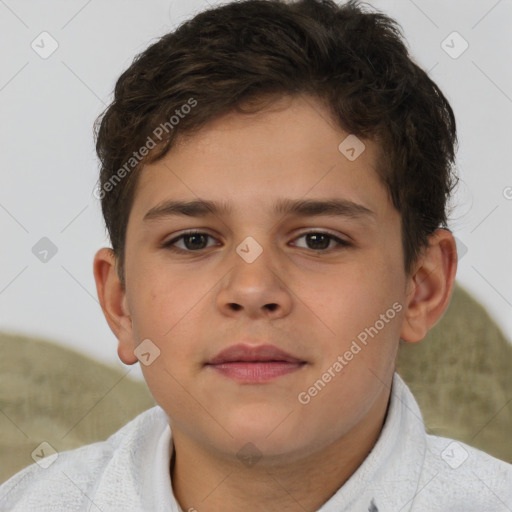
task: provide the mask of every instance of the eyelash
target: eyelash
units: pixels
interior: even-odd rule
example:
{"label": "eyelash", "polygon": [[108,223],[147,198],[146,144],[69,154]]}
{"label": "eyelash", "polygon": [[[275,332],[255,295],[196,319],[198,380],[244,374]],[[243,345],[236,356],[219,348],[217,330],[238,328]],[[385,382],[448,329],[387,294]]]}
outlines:
{"label": "eyelash", "polygon": [[[192,253],[198,253],[205,250],[205,249],[192,250],[177,248],[172,245],[176,243],[187,236],[198,235],[206,235],[207,237],[214,238],[213,236],[205,232],[192,230],[181,234],[181,235],[161,244],[161,248],[164,248],[172,252],[181,254]],[[321,231],[309,231],[299,235],[295,239],[301,238],[310,234],[318,234],[327,235],[328,238],[337,242],[338,246],[330,249],[306,249],[317,253],[322,252],[330,252],[333,250],[340,250],[352,246],[352,244],[327,232]]]}

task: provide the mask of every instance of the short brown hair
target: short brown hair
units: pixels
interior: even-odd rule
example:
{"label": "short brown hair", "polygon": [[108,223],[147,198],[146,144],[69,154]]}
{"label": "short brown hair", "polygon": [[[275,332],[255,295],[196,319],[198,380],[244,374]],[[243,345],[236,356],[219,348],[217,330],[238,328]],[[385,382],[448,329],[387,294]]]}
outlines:
{"label": "short brown hair", "polygon": [[378,175],[385,185],[394,206],[401,214],[405,273],[409,274],[422,249],[428,245],[428,236],[440,227],[447,229],[446,203],[458,180],[453,169],[457,140],[454,114],[447,100],[438,87],[408,54],[399,24],[384,14],[363,9],[357,0],[339,6],[333,0],[301,0],[287,3],[279,0],[241,0],[203,11],[159,39],[136,57],[131,65],[117,80],[114,100],[95,122],[96,151],[101,162],[100,191],[102,211],[116,258],[119,277],[124,286],[124,260],[126,229],[139,174],[145,163],[156,161],[168,152],[178,134],[192,133],[214,118],[233,110],[243,112],[242,105],[262,98],[307,93],[321,100],[341,128],[357,137],[375,140],[379,147]]}

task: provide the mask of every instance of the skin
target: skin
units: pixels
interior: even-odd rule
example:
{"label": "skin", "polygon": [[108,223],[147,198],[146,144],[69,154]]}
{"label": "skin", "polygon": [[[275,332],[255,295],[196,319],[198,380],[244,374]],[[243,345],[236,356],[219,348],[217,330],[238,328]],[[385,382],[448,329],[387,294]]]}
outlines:
{"label": "skin", "polygon": [[[140,365],[152,394],[169,418],[176,456],[172,472],[173,491],[184,511],[192,507],[199,511],[315,511],[328,500],[362,463],[378,438],[385,418],[399,341],[419,342],[442,316],[450,301],[457,265],[455,240],[448,230],[437,230],[409,276],[404,273],[399,217],[376,173],[378,146],[365,139],[366,148],[355,161],[349,161],[337,147],[349,135],[335,124],[321,103],[309,95],[284,98],[262,112],[249,115],[232,113],[219,117],[194,134],[182,139],[162,160],[146,166],[141,174],[127,228],[124,290],[116,273],[116,260],[110,248],[99,249],[94,260],[94,272],[99,299],[106,318],[118,341],[118,355],[126,365],[137,362],[134,350],[143,339],[150,339],[161,352],[151,365]],[[271,343],[306,362],[299,370],[261,384],[240,384],[204,365],[221,350],[243,340],[252,345]],[[335,216],[297,217],[273,213],[272,204],[279,199],[325,199],[342,197],[366,206],[376,214],[367,220]],[[308,390],[349,347],[358,334],[374,324],[396,301],[403,307],[306,406],[298,401],[298,393]],[[198,218],[179,216],[142,221],[147,211],[166,200],[194,200],[198,198],[231,203],[232,213]],[[250,235],[264,250],[251,264],[238,255],[235,249]],[[212,238],[182,239],[174,244],[183,251],[175,254],[161,245],[194,227]],[[252,467],[241,462],[236,453],[249,442],[261,457]],[[307,241],[309,231],[327,233],[352,243],[346,248],[332,240]]]}

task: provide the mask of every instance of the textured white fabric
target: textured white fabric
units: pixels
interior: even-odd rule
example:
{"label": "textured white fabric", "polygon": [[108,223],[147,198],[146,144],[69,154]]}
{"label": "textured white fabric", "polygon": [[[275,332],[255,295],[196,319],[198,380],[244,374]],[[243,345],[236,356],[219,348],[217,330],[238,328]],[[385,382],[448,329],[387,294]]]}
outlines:
{"label": "textured white fabric", "polygon": [[[464,444],[425,433],[422,417],[414,397],[399,375],[395,372],[387,418],[378,441],[364,462],[344,485],[320,508],[318,512],[503,512],[512,511],[512,466]],[[164,511],[181,512],[172,492],[169,470],[172,442],[171,433],[166,414],[157,406],[141,414],[105,441],[60,453],[57,459],[46,469],[34,464],[17,473],[0,487],[0,511],[25,512],[126,511]]]}

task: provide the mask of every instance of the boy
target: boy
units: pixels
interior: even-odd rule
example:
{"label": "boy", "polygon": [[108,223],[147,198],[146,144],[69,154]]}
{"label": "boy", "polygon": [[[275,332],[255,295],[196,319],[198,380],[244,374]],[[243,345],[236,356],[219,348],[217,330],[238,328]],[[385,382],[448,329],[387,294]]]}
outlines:
{"label": "boy", "polygon": [[464,444],[426,434],[418,406],[408,388],[394,371],[399,341],[418,343],[441,317],[449,304],[457,267],[456,245],[446,223],[446,203],[457,179],[452,172],[456,131],[453,111],[440,90],[409,57],[395,22],[382,14],[363,11],[354,1],[340,7],[328,0],[302,0],[291,4],[272,0],[233,2],[201,13],[139,55],[117,81],[114,100],[103,115],[97,134],[97,151],[102,164],[98,194],[113,248],[99,249],[94,260],[94,274],[102,310],[118,341],[118,355],[127,365],[141,361],[144,376],[158,406],[143,413],[105,441],[62,453],[47,470],[33,464],[10,479],[0,490],[1,510],[294,511],[512,511],[512,466]]}

